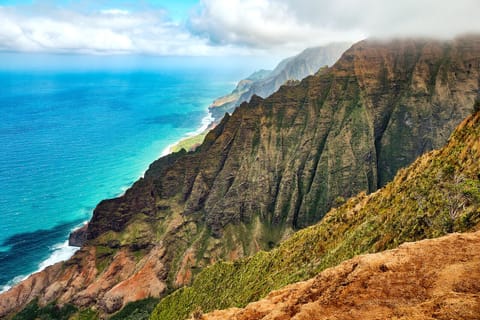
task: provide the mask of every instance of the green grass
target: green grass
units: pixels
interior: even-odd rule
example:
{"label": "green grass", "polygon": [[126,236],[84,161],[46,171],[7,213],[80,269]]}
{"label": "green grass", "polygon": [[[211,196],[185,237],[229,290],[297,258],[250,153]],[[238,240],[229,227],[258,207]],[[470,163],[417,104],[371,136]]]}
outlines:
{"label": "green grass", "polygon": [[173,152],[177,152],[181,150],[181,149],[185,149],[186,151],[190,151],[201,144],[203,142],[208,131],[206,131],[202,133],[188,138],[183,139],[171,148],[172,153]]}
{"label": "green grass", "polygon": [[91,309],[87,309],[80,311],[68,320],[98,320],[99,318],[98,312]]}

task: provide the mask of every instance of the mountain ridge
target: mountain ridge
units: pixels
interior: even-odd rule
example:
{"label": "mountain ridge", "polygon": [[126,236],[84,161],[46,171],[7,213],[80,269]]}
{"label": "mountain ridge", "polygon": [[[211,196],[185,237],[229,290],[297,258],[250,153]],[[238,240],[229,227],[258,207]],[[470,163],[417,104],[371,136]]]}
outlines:
{"label": "mountain ridge", "polygon": [[327,66],[331,66],[351,44],[347,43],[333,43],[328,45],[309,48],[294,56],[283,59],[272,71],[263,70],[257,71],[245,79],[241,80],[230,94],[217,99],[209,106],[209,110],[216,122],[220,121],[226,112],[230,114],[243,102],[249,102],[251,98],[255,95],[265,98],[276,91],[283,85],[289,81],[297,81],[301,80],[307,76],[315,74],[321,68]]}
{"label": "mountain ridge", "polygon": [[0,296],[0,317],[15,312],[37,297],[41,306],[53,301],[73,304],[80,308],[94,307],[106,314],[114,313],[129,302],[144,298],[165,296],[170,291],[190,283],[203,268],[219,260],[235,260],[274,247],[297,229],[319,222],[330,209],[363,190],[372,192],[389,181],[400,168],[409,164],[419,155],[445,143],[452,130],[472,109],[478,97],[480,52],[480,37],[468,37],[446,42],[418,40],[405,40],[386,43],[363,41],[350,48],[334,66],[307,78],[295,86],[285,86],[265,100],[254,95],[250,102],[242,104],[231,116],[227,115],[206,137],[204,143],[194,152],[183,151],[166,156],[153,163],[143,178],[136,182],[122,197],[102,201],[97,207],[87,229],[87,242],[69,261],[52,266],[33,276]]}

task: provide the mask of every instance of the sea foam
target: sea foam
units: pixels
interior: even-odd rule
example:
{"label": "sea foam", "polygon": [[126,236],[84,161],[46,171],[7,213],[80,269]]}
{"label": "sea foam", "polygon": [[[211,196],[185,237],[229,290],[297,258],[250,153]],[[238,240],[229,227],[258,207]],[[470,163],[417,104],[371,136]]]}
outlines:
{"label": "sea foam", "polygon": [[39,272],[43,270],[47,267],[55,264],[62,261],[68,260],[80,248],[78,247],[68,246],[68,240],[62,243],[59,243],[51,247],[52,252],[48,258],[43,261],[38,265],[38,269],[34,272],[28,275],[20,275],[16,277],[3,286],[0,286],[0,293],[7,291],[13,286],[26,279],[31,275],[35,273]]}

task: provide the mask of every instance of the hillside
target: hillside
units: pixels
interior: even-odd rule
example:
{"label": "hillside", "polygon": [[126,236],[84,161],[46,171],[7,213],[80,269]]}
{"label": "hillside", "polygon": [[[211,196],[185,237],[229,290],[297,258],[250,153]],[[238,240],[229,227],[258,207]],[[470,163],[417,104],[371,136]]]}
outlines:
{"label": "hillside", "polygon": [[196,318],[204,320],[220,320],[303,319],[316,320],[339,319],[408,319],[413,320],[436,319],[452,319],[477,320],[480,314],[480,232],[463,234],[454,234],[436,239],[404,244],[397,249],[380,253],[360,256],[342,263],[338,266],[324,271],[311,280],[294,284],[269,294],[265,299],[250,304],[244,309],[230,309],[215,312]]}
{"label": "hillside", "polygon": [[[102,201],[95,210],[85,234],[87,240],[79,251],[68,261],[54,265],[28,279],[0,296],[0,317],[17,311],[37,297],[39,306],[51,302],[72,304],[81,309],[94,307],[103,314],[113,314],[129,302],[150,297],[162,297],[179,287],[190,284],[203,268],[220,260],[236,260],[263,250],[270,250],[297,230],[320,221],[329,210],[362,191],[373,192],[391,180],[399,169],[411,164],[419,155],[444,145],[456,125],[471,112],[478,97],[480,53],[480,37],[466,37],[447,42],[420,40],[402,40],[387,42],[363,41],[350,48],[334,66],[306,79],[294,86],[285,86],[265,100],[254,96],[249,103],[244,103],[207,135],[203,144],[194,152],[178,152],[162,158],[152,164],[144,177],[135,183],[122,197]],[[331,266],[371,247],[367,241],[363,247],[326,257],[317,269],[276,279],[274,283],[280,285],[303,279],[325,266]],[[458,224],[461,219],[447,225],[425,219],[418,222],[418,238],[437,236],[449,231],[466,229],[471,223]],[[254,300],[275,288],[267,286],[224,304],[213,303],[209,308],[226,308],[236,301],[243,304]],[[413,237],[408,229],[405,233],[395,236],[378,245],[378,250],[392,247]],[[339,234],[356,221],[349,220],[348,225],[337,224]],[[324,233],[322,237],[337,239],[337,233]],[[281,262],[272,260],[276,269],[286,267]],[[288,258],[293,270],[304,270]],[[347,248],[354,239],[348,238],[341,241]],[[408,220],[396,224],[409,226]],[[431,202],[420,202],[425,207]],[[347,207],[356,204],[348,201]],[[212,292],[198,289],[205,294]]]}
{"label": "hillside", "polygon": [[210,112],[216,121],[220,121],[223,117],[225,113],[232,113],[242,102],[247,102],[255,95],[265,98],[278,90],[280,86],[291,80],[301,80],[307,76],[315,74],[320,68],[333,65],[341,55],[351,44],[345,43],[333,43],[328,45],[306,49],[302,52],[295,56],[284,59],[277,65],[273,71],[261,70],[254,73],[245,79],[241,80],[230,94],[216,99],[209,108]]}
{"label": "hillside", "polygon": [[[201,310],[205,312],[232,307],[242,307],[265,296],[271,291],[295,282],[309,279],[319,272],[360,254],[377,252],[396,247],[405,242],[437,237],[456,231],[480,230],[480,111],[463,122],[454,133],[445,147],[422,156],[408,168],[400,171],[392,182],[379,191],[368,196],[362,194],[349,200],[345,205],[330,211],[320,223],[296,233],[277,248],[269,252],[262,252],[242,260],[218,263],[202,271],[195,279],[192,286],[181,289],[162,300],[152,315],[152,319],[173,320],[183,320],[193,312]],[[478,264],[479,247],[473,244],[469,252],[464,242],[448,250],[454,251],[460,247],[467,260],[456,260],[457,254],[450,257],[447,250],[444,254],[433,249],[429,254],[439,260],[425,265],[426,269],[431,268],[443,257],[445,264],[466,263],[458,269],[466,271]],[[340,275],[347,266],[371,259],[366,257],[344,263],[334,271],[326,272],[329,276],[336,272]],[[406,246],[397,254],[414,262],[416,256],[401,255],[410,248]],[[478,270],[464,283],[475,283]],[[411,286],[398,292],[416,292]],[[373,259],[387,259],[391,252]],[[335,290],[336,281],[332,281],[330,289]],[[478,294],[478,287],[472,287],[473,293]],[[367,301],[377,296],[365,297]],[[336,301],[326,301],[330,306]],[[319,279],[324,279],[325,274],[321,274]],[[454,236],[448,239],[463,238]],[[478,232],[474,237],[479,240]],[[477,252],[476,259],[471,258]],[[339,299],[346,297],[340,294]],[[356,288],[352,283],[352,291]]]}

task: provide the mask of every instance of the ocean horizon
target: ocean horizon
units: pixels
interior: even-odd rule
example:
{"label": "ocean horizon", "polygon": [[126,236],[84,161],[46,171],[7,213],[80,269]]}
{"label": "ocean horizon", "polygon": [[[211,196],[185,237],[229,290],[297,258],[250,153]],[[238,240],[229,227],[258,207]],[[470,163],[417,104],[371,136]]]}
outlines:
{"label": "ocean horizon", "polygon": [[252,62],[245,59],[139,57],[125,56],[102,57],[3,53],[0,57],[0,107],[5,118],[0,124],[0,143],[2,156],[0,160],[0,209],[2,220],[0,227],[0,292],[4,291],[30,274],[56,262],[68,259],[78,248],[68,246],[68,234],[89,220],[94,209],[99,201],[121,195],[144,173],[150,163],[167,153],[168,148],[182,138],[203,131],[212,120],[207,107],[216,98],[230,92],[238,81],[261,66],[263,61]]}

